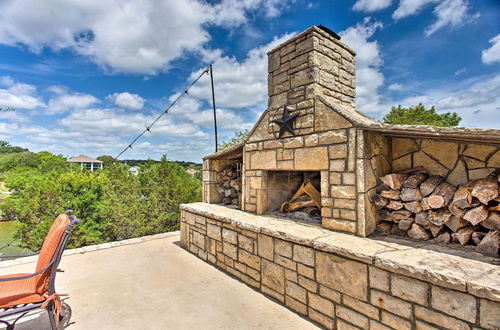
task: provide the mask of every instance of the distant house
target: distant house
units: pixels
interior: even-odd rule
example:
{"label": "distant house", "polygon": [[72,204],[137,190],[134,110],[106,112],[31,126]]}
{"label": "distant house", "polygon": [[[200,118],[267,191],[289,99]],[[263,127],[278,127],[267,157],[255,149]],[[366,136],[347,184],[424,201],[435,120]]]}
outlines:
{"label": "distant house", "polygon": [[67,160],[67,162],[72,163],[79,163],[82,170],[84,169],[92,171],[92,172],[99,169],[103,169],[103,162],[99,160],[83,155],[78,155],[80,156],[73,157]]}
{"label": "distant house", "polygon": [[131,168],[130,166],[129,172],[134,175],[138,175],[139,173],[139,167],[137,166],[132,166]]}

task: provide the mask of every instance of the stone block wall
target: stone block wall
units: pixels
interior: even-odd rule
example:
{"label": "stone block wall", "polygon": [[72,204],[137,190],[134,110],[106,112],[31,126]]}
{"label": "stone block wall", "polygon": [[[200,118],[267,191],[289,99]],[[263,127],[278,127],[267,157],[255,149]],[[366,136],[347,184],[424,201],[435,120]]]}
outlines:
{"label": "stone block wall", "polygon": [[500,166],[500,144],[482,144],[466,142],[454,142],[435,139],[399,138],[392,138],[392,170],[396,171],[410,167],[423,166],[433,175],[441,175],[447,178],[447,182],[453,185],[458,185],[466,183],[468,181],[483,178]]}
{"label": "stone block wall", "polygon": [[214,216],[201,212],[196,212],[183,208],[181,212],[181,245],[200,258],[227,272],[254,288],[278,301],[294,311],[329,329],[498,329],[500,325],[500,303],[496,300],[487,299],[481,294],[475,295],[466,290],[469,286],[440,277],[439,285],[415,273],[415,277],[399,274],[389,266],[376,265],[366,256],[345,253],[341,255],[319,249],[304,238],[301,242],[287,240],[264,232],[263,228],[238,226],[226,215]]}

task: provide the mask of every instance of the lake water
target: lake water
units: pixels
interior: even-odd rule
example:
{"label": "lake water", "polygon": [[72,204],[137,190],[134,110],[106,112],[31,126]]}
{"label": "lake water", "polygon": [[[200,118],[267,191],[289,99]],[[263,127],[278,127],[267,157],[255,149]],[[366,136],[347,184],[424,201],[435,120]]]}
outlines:
{"label": "lake water", "polygon": [[0,251],[1,254],[20,254],[29,253],[30,251],[26,249],[19,247],[19,242],[16,241],[10,244],[10,246],[4,246],[9,243],[14,239],[13,236],[19,223],[16,221],[0,221],[0,248],[2,248]]}

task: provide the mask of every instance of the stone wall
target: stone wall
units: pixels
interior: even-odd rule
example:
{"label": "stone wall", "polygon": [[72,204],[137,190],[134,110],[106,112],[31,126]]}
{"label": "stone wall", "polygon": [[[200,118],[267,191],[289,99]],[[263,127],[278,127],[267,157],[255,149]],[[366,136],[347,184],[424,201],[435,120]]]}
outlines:
{"label": "stone wall", "polygon": [[[498,329],[500,325],[500,267],[420,249],[415,249],[386,242],[377,243],[370,239],[326,231],[322,229],[287,223],[217,206],[200,203],[181,206],[181,245],[200,258],[227,272],[296,312],[329,329]],[[422,261],[430,257],[429,264]]]}
{"label": "stone wall", "polygon": [[392,169],[395,171],[411,167],[424,166],[431,175],[440,175],[445,177],[449,183],[456,186],[465,183],[470,180],[484,178],[496,168],[500,168],[500,144],[481,144],[466,142],[453,142],[436,139],[392,138]]}

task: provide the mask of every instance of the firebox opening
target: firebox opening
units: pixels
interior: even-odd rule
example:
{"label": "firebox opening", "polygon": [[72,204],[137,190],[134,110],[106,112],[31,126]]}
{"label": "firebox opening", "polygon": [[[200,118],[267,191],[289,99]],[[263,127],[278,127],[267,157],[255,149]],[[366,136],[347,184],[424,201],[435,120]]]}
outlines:
{"label": "firebox opening", "polygon": [[321,211],[319,206],[321,202],[320,175],[320,171],[268,171],[267,194],[267,205],[266,212],[272,215],[286,218],[298,221],[312,223],[321,223]]}

